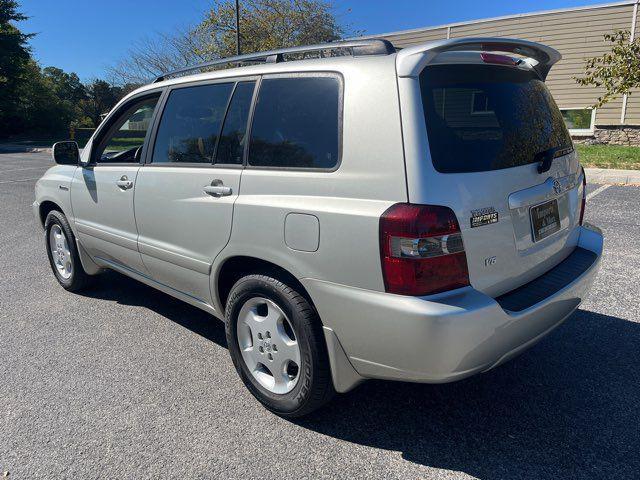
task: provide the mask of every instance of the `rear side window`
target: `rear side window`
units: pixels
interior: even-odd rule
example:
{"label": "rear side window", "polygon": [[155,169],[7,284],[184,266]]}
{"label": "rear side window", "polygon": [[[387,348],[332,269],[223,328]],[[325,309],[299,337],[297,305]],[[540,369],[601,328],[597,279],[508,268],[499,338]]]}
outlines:
{"label": "rear side window", "polygon": [[438,65],[425,68],[419,77],[431,155],[435,169],[444,173],[453,173],[487,171],[520,166],[538,161],[540,153],[553,149],[564,149],[572,147],[572,143],[561,114],[545,84],[532,72],[509,67],[490,65]]}
{"label": "rear side window", "polygon": [[234,83],[228,83],[181,88],[172,90],[166,103],[159,126],[152,159],[152,163],[211,163],[231,92],[233,88]]}
{"label": "rear side window", "polygon": [[233,95],[225,120],[216,155],[216,164],[242,164],[243,160],[243,151],[246,140],[246,132],[247,124],[255,83],[256,82],[244,82],[238,83]]}
{"label": "rear side window", "polygon": [[252,126],[248,163],[253,166],[268,167],[331,169],[337,165],[339,158],[340,83],[337,78],[330,76],[302,77],[264,79],[261,83]]}

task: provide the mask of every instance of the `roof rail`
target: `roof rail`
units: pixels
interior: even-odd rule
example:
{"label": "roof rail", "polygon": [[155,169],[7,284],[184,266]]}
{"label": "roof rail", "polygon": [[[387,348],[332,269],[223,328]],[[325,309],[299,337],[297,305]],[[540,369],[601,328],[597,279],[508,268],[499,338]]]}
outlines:
{"label": "roof rail", "polygon": [[356,56],[381,55],[388,55],[396,52],[392,44],[388,40],[380,39],[369,39],[365,40],[338,41],[329,43],[287,48],[230,57],[203,63],[171,71],[158,76],[153,83],[159,82],[164,80],[168,77],[214,66],[236,63],[240,63],[254,61],[263,61],[266,63],[278,63],[284,61],[284,55],[292,54],[345,49],[351,51],[351,55]]}

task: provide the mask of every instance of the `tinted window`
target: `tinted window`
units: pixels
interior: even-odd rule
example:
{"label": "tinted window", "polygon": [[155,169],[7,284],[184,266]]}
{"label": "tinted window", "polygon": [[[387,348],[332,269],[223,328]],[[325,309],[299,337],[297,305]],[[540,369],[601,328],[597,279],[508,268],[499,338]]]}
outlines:
{"label": "tinted window", "polygon": [[173,162],[178,163],[211,163],[230,94],[233,87],[232,83],[181,88],[171,91],[164,110],[158,131],[152,159],[153,163]]}
{"label": "tinted window", "polygon": [[159,95],[137,101],[130,105],[125,107],[99,142],[98,147],[93,155],[97,163],[134,163],[140,161],[141,148],[144,142]]}
{"label": "tinted window", "polygon": [[333,77],[298,77],[288,78],[266,79],[262,81],[256,106],[251,133],[251,140],[249,152],[249,164],[255,166],[278,167],[331,168],[337,164],[339,152],[338,144],[339,140],[338,120],[339,116],[339,81]]}
{"label": "tinted window", "polygon": [[525,165],[540,160],[538,154],[553,148],[570,148],[572,143],[560,112],[546,86],[533,72],[507,67],[484,65],[439,65],[425,68],[420,77],[423,104],[431,154],[434,165],[438,171],[448,173],[486,171]]}
{"label": "tinted window", "polygon": [[238,83],[233,95],[225,120],[223,129],[216,155],[216,163],[223,164],[242,164],[243,160],[243,151],[246,141],[246,130],[249,113],[255,82],[245,82],[243,83]]}

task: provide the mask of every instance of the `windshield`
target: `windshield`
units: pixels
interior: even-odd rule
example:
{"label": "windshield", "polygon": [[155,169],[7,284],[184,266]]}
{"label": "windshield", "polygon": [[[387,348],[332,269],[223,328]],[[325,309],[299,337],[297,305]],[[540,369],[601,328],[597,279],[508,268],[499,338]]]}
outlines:
{"label": "windshield", "polygon": [[571,148],[572,142],[559,110],[545,84],[532,72],[516,68],[491,65],[479,65],[460,64],[456,65],[438,65],[425,68],[420,76],[421,90],[430,149],[434,166],[439,172],[451,173],[487,171],[519,166],[539,161],[541,152],[557,149]]}

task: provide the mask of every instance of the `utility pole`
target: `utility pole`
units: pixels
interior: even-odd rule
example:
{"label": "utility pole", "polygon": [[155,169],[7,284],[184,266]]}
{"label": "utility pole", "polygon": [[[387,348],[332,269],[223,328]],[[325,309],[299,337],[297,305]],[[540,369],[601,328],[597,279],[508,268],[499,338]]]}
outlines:
{"label": "utility pole", "polygon": [[240,25],[239,4],[239,0],[235,0],[236,26],[236,39],[237,51],[237,55],[241,55],[240,33]]}

